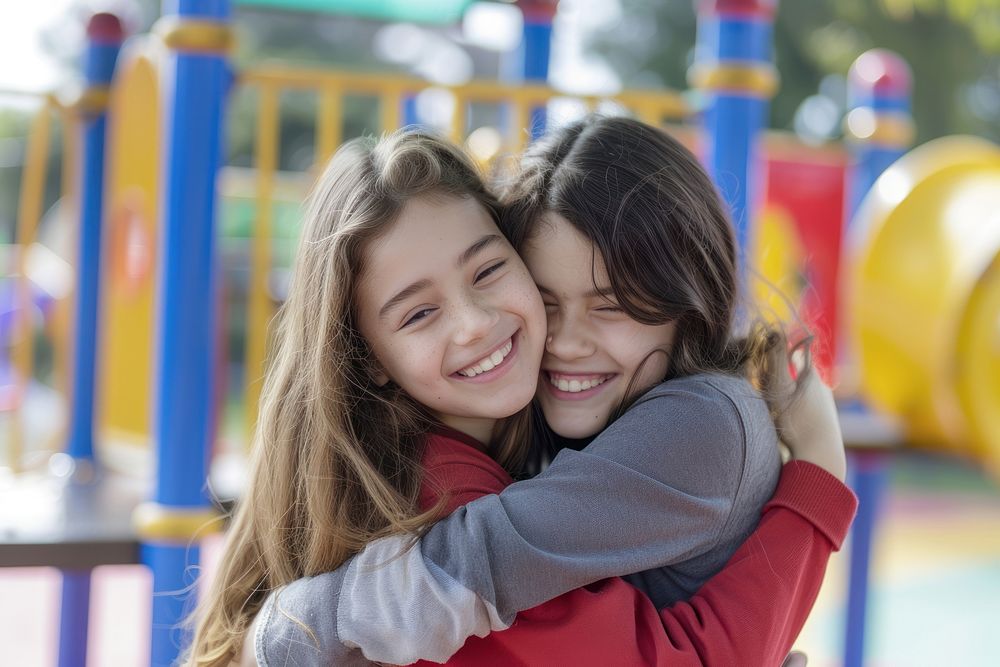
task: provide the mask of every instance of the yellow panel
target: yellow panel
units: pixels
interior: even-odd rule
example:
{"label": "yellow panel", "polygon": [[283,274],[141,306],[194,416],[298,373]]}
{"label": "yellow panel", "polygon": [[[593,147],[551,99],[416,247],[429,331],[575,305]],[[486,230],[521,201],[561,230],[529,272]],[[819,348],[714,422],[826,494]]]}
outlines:
{"label": "yellow panel", "polygon": [[765,317],[780,322],[791,322],[796,314],[792,309],[801,306],[802,286],[801,273],[804,262],[804,251],[793,220],[785,210],[774,206],[768,206],[760,217],[759,227],[754,235],[754,249],[750,258],[751,268],[758,273],[758,279],[753,280],[753,294]]}
{"label": "yellow panel", "polygon": [[149,447],[153,345],[153,309],[156,273],[161,125],[158,68],[151,58],[141,53],[135,53],[120,64],[111,98],[109,111],[106,212],[104,222],[105,253],[102,263],[102,306],[99,402],[100,445],[106,458],[113,448],[144,449]]}
{"label": "yellow panel", "polygon": [[1000,247],[1000,221],[995,217],[1000,208],[1000,148],[988,142],[968,137],[949,137],[925,144],[900,160],[881,176],[860,209],[849,238],[846,262],[850,331],[858,355],[863,392],[875,406],[905,418],[914,440],[941,443],[964,450],[969,446],[968,419],[959,401],[954,375],[959,353],[959,326],[973,288]]}

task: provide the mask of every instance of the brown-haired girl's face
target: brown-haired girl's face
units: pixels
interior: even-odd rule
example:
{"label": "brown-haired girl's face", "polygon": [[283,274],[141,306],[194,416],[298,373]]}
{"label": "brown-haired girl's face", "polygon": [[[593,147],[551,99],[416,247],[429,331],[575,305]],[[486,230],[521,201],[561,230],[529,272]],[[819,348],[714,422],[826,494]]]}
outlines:
{"label": "brown-haired girl's face", "polygon": [[393,381],[446,424],[486,442],[496,419],[513,415],[528,404],[535,393],[545,334],[544,308],[526,267],[481,204],[474,199],[441,196],[418,198],[407,203],[391,229],[368,247],[364,275],[358,284],[359,329],[368,342],[382,371],[379,381]]}
{"label": "brown-haired girl's face", "polygon": [[547,317],[548,334],[541,366],[538,399],[548,425],[561,436],[575,438],[589,437],[601,431],[622,402],[646,390],[665,377],[675,324],[645,325],[631,318],[616,304],[603,259],[590,241],[559,214],[547,213],[536,225],[523,250],[523,257],[542,295]]}

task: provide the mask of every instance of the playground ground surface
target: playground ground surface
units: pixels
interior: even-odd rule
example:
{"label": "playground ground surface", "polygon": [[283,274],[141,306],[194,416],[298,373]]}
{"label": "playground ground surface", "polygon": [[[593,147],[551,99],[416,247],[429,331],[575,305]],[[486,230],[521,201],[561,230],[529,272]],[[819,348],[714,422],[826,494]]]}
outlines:
{"label": "playground ground surface", "polygon": [[[996,636],[1000,615],[1000,487],[972,466],[935,456],[905,454],[894,462],[873,564],[874,587],[871,601],[869,666],[1000,665],[1000,644]],[[148,664],[150,576],[143,566],[115,566],[96,569],[92,586],[91,643],[90,667],[128,667]],[[44,568],[0,570],[0,664],[22,667],[52,667],[56,662],[59,586],[59,572]],[[840,664],[846,556],[839,554],[833,559],[819,600],[796,646],[809,654],[809,667],[833,667]],[[218,556],[220,540],[216,537],[205,544],[205,567],[210,569]]]}

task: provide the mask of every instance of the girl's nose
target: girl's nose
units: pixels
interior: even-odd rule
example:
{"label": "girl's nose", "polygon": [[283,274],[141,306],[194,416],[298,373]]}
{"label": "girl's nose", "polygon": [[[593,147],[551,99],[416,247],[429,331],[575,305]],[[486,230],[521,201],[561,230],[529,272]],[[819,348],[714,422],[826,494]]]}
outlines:
{"label": "girl's nose", "polygon": [[470,301],[462,305],[457,315],[458,325],[455,336],[455,342],[460,345],[468,345],[488,336],[499,321],[499,312],[494,308]]}
{"label": "girl's nose", "polygon": [[596,351],[592,340],[587,334],[586,325],[581,323],[575,323],[569,319],[551,315],[548,320],[548,334],[546,340],[546,352],[561,360],[570,361],[588,357]]}

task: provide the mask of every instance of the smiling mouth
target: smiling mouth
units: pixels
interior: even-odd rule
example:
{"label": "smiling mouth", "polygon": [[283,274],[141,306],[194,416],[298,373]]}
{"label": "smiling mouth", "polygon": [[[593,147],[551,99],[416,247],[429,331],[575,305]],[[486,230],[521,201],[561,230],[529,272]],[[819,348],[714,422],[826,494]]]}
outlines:
{"label": "smiling mouth", "polygon": [[513,349],[513,340],[513,336],[484,358],[472,365],[457,372],[456,375],[467,378],[474,378],[492,372],[503,366]]}
{"label": "smiling mouth", "polygon": [[572,376],[546,371],[545,375],[550,385],[562,392],[577,394],[598,387],[602,385],[614,376],[613,374],[574,375]]}

